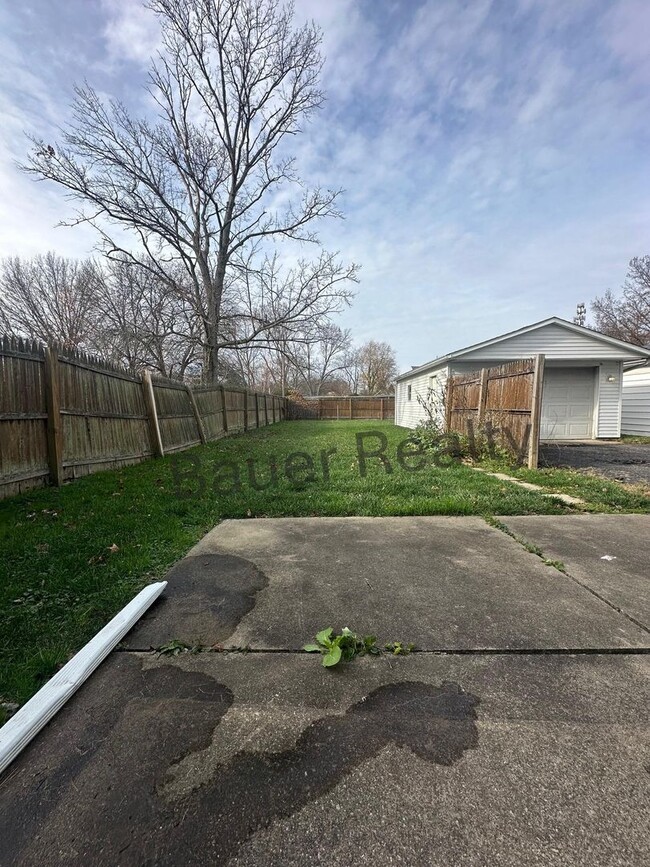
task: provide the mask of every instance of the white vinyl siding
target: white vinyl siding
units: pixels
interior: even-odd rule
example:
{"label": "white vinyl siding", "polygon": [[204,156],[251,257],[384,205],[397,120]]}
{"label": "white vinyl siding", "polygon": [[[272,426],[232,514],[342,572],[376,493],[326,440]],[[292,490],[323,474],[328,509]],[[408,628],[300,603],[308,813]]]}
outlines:
{"label": "white vinyl siding", "polygon": [[[603,362],[599,369],[597,422],[596,437],[601,438],[618,438],[621,434],[622,363],[618,362]],[[613,381],[607,381],[611,377]]]}
{"label": "white vinyl siding", "polygon": [[650,367],[646,366],[625,372],[623,376],[622,405],[622,433],[633,435],[650,436]]}
{"label": "white vinyl siding", "polygon": [[531,357],[537,354],[544,354],[547,359],[613,359],[620,360],[635,357],[621,347],[616,347],[589,335],[578,333],[555,324],[549,324],[526,333],[500,340],[492,345],[462,355],[462,360],[498,361]]}
{"label": "white vinyl siding", "polygon": [[[447,367],[434,371],[426,371],[406,380],[398,381],[396,385],[395,398],[395,425],[414,429],[420,421],[424,421],[427,415],[418,397],[426,401],[429,387],[444,388],[447,377]],[[408,400],[408,385],[411,385],[411,400]]]}

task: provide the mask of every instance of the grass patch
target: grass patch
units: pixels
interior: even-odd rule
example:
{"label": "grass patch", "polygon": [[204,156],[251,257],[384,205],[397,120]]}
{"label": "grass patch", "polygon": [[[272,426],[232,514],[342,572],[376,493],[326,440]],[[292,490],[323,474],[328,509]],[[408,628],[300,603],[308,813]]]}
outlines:
{"label": "grass patch", "polygon": [[585,510],[590,512],[611,513],[650,513],[650,493],[644,485],[624,485],[592,473],[578,470],[554,468],[544,468],[533,470],[521,467],[512,467],[502,463],[484,462],[481,466],[491,471],[505,472],[516,478],[539,485],[549,492],[569,494],[585,501]]}
{"label": "grass patch", "polygon": [[[235,436],[159,460],[89,476],[58,489],[50,488],[0,502],[0,701],[24,702],[143,586],[161,577],[206,531],[225,518],[296,516],[558,514],[568,510],[559,503],[457,464],[412,471],[416,458],[397,460],[397,446],[409,433],[387,422],[302,422],[286,423]],[[355,435],[366,431],[386,437],[385,461],[368,458],[365,477],[360,474]],[[366,451],[376,450],[378,439],[366,439]]]}
{"label": "grass patch", "polygon": [[650,436],[632,435],[622,435],[621,440],[623,443],[630,444],[650,444]]}

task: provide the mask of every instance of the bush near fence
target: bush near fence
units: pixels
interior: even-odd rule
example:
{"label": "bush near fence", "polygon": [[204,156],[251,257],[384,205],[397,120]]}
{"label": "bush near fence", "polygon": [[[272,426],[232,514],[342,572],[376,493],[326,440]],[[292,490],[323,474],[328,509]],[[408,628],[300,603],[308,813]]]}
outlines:
{"label": "bush near fence", "polygon": [[85,354],[14,337],[0,337],[0,499],[49,483],[58,484],[102,469],[113,469],[186,448],[234,433],[278,422],[286,417],[288,400],[277,396],[222,386],[191,387],[184,383],[145,374],[136,376],[117,366]]}

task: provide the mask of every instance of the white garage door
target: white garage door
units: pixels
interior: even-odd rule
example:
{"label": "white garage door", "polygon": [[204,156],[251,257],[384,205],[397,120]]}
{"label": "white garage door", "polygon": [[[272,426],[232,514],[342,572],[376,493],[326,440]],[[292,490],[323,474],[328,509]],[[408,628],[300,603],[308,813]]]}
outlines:
{"label": "white garage door", "polygon": [[593,368],[547,368],[544,375],[541,429],[540,438],[544,440],[555,439],[590,439],[593,434],[593,410],[595,374]]}

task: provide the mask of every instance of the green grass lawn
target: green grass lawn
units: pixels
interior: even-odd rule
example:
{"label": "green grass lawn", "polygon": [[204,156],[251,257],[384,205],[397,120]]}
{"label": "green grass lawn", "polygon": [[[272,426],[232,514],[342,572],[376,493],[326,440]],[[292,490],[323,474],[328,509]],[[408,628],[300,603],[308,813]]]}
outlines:
{"label": "green grass lawn", "polygon": [[[421,458],[398,456],[398,445],[409,433],[387,422],[299,422],[290,422],[222,440],[172,456],[116,471],[95,474],[58,489],[50,488],[0,502],[0,700],[23,702],[147,583],[157,579],[207,531],[222,519],[275,516],[558,514],[568,509],[557,502],[461,466],[412,468]],[[360,470],[356,435],[367,431],[386,436],[385,459],[367,458],[364,476]],[[380,445],[377,435],[362,441],[369,454]]]}

